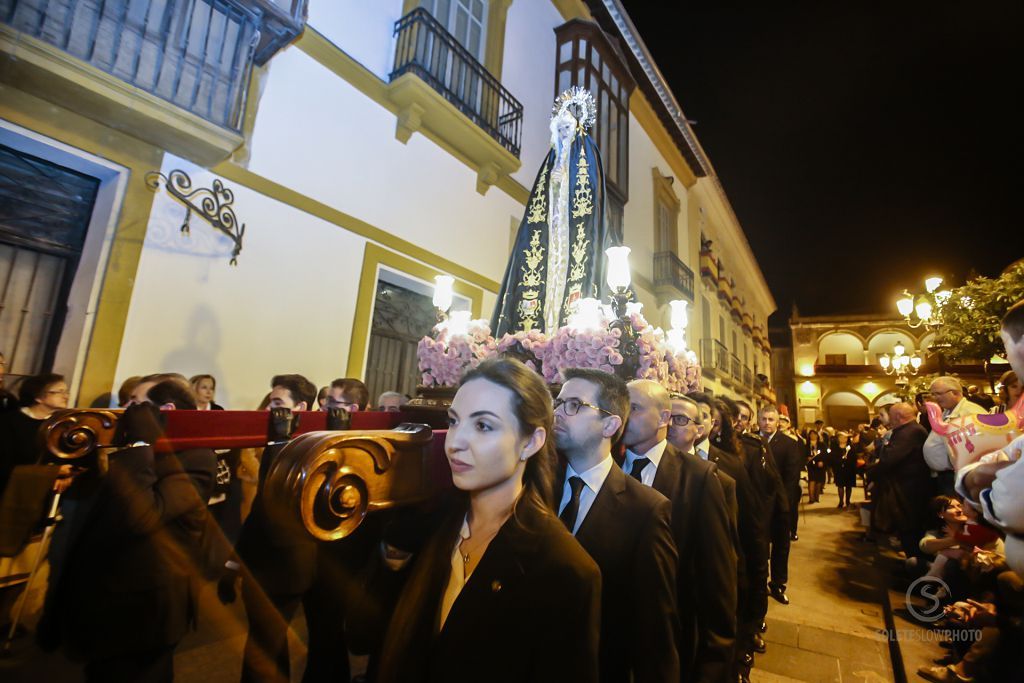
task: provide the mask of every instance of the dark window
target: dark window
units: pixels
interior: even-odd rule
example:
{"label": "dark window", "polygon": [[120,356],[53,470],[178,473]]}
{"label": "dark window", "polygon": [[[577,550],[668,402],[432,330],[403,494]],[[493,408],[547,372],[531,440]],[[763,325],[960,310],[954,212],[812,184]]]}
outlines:
{"label": "dark window", "polygon": [[99,186],[97,179],[0,144],[0,352],[4,353],[10,375],[31,375],[50,370],[62,329],[67,306],[67,295],[78,264]]}
{"label": "dark window", "polygon": [[846,354],[825,354],[825,365],[847,365],[847,358]]}
{"label": "dark window", "polygon": [[591,91],[597,103],[597,122],[592,134],[601,152],[610,199],[618,199],[620,206],[628,200],[628,127],[629,97],[636,84],[627,70],[619,46],[593,22],[576,19],[555,29],[557,42],[556,59],[555,97],[570,86],[584,87]]}

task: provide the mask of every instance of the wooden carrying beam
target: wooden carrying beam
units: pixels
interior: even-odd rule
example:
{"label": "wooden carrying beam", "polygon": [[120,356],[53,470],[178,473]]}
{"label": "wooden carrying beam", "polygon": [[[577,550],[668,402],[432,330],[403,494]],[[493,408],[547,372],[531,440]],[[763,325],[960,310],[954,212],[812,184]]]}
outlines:
{"label": "wooden carrying beam", "polygon": [[[264,447],[282,419],[290,426],[291,439],[277,453],[262,488],[267,503],[318,540],[336,540],[353,533],[368,512],[423,502],[452,487],[451,476],[444,450],[445,430],[432,430],[428,425],[403,421],[404,414],[391,412],[360,412],[338,416],[322,412],[254,411],[165,411],[165,434],[154,447],[164,452],[198,448],[222,449]],[[41,426],[40,437],[51,460],[66,462],[87,462],[101,450],[124,447],[115,443],[120,410],[70,410],[57,412]],[[347,423],[348,429],[327,430],[328,424]]]}

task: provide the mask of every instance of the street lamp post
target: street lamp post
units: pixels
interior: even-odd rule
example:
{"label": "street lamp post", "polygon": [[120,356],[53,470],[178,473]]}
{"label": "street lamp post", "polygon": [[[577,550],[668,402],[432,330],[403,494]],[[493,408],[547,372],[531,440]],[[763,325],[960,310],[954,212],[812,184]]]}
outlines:
{"label": "street lamp post", "polygon": [[943,283],[942,278],[932,277],[925,280],[925,292],[916,296],[905,290],[896,302],[897,309],[909,327],[915,329],[924,325],[930,330],[938,329],[942,324],[940,309],[943,303],[952,295],[948,289],[939,289]]}

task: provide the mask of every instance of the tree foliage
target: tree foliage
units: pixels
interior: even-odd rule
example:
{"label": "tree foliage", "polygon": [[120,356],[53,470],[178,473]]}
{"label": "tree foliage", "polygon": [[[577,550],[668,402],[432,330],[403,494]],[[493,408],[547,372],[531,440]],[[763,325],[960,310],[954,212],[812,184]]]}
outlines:
{"label": "tree foliage", "polygon": [[937,333],[936,343],[951,360],[971,359],[976,360],[987,360],[994,355],[1004,356],[1004,349],[999,335],[1000,321],[1010,306],[1024,298],[1024,263],[1017,263],[998,278],[979,277],[971,280],[961,287],[952,290],[951,295],[938,309],[944,324]]}

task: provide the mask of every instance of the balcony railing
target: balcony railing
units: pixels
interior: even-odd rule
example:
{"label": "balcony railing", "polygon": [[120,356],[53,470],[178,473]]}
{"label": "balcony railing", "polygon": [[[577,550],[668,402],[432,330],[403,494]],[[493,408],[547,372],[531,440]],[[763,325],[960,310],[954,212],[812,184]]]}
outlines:
{"label": "balcony railing", "polygon": [[704,339],[700,341],[701,359],[702,370],[719,371],[728,374],[730,369],[730,354],[724,344],[714,339]]}
{"label": "balcony railing", "polygon": [[225,128],[239,131],[254,50],[259,33],[260,17],[238,0],[119,0],[68,2],[55,2],[48,0],[0,0],[0,20],[16,30],[50,44],[130,84]]}
{"label": "balcony railing", "polygon": [[749,387],[753,387],[753,372],[749,366],[744,366],[743,371],[743,382],[744,386]]}
{"label": "balcony railing", "polygon": [[397,40],[395,64],[390,76],[391,82],[407,73],[415,74],[516,157],[520,155],[520,146],[523,106],[424,8],[417,8],[397,21],[394,30]]}
{"label": "balcony railing", "polygon": [[692,301],[694,297],[694,273],[687,265],[683,263],[675,253],[670,251],[654,253],[654,287],[670,286]]}
{"label": "balcony railing", "polygon": [[742,362],[737,355],[731,353],[731,374],[736,381],[742,383],[743,379],[743,366]]}

